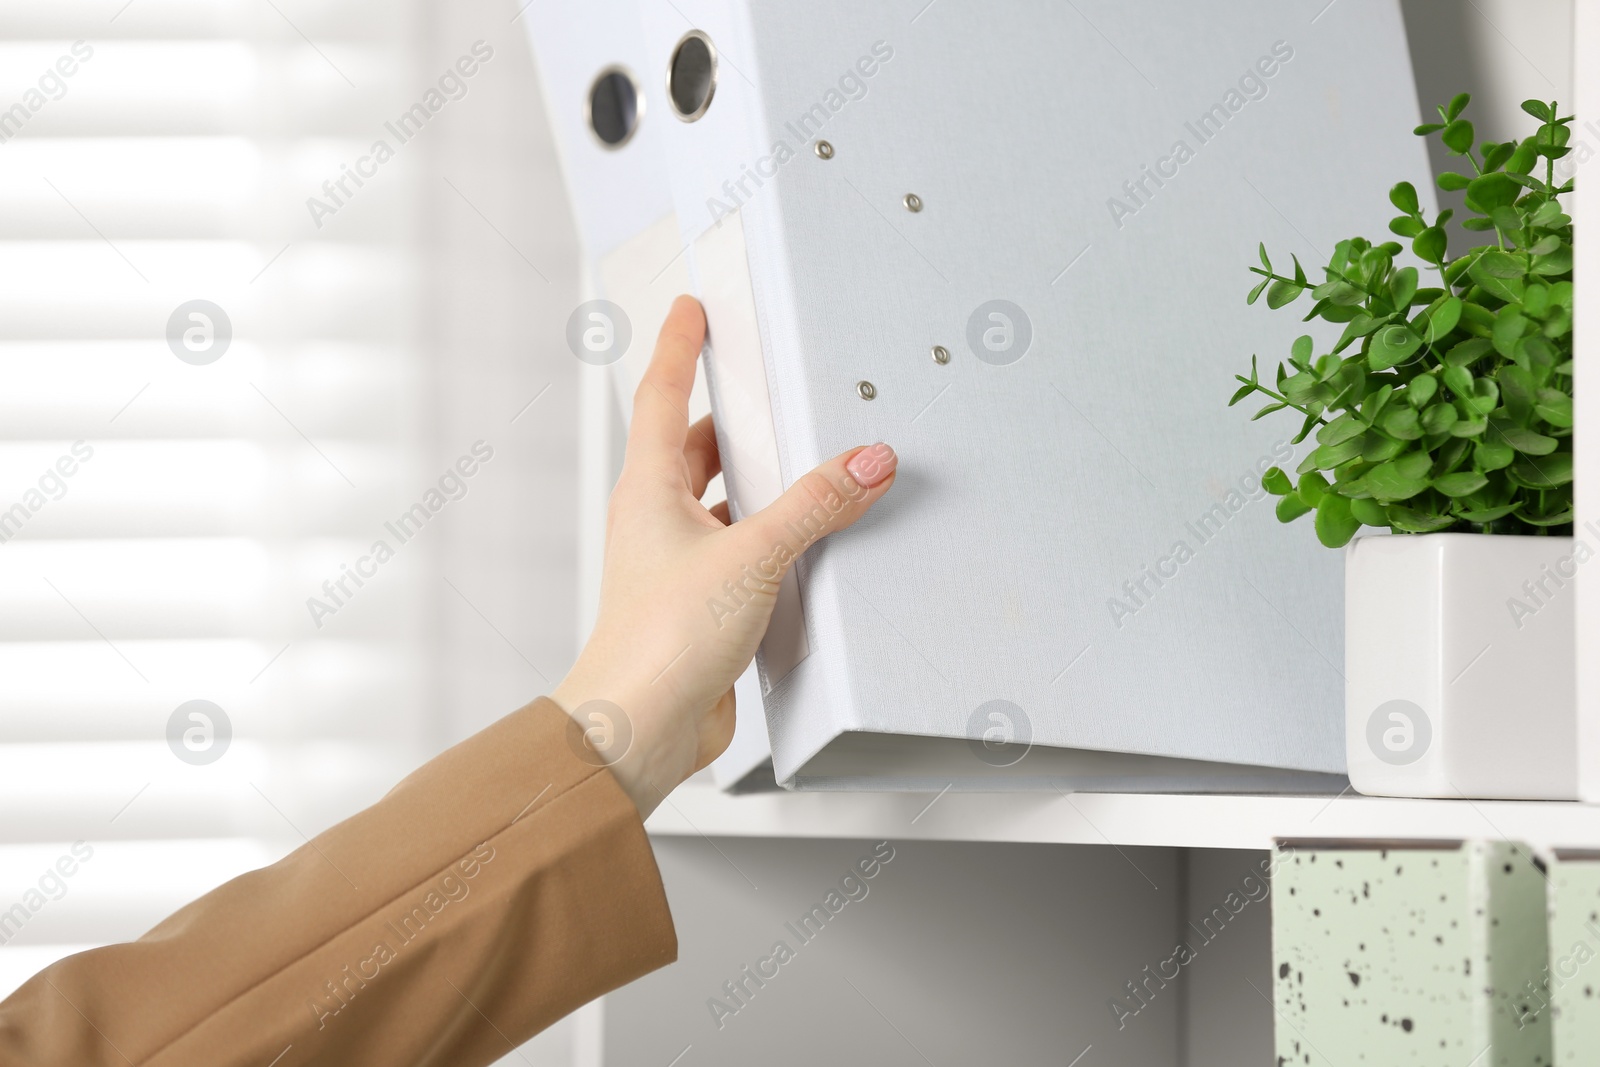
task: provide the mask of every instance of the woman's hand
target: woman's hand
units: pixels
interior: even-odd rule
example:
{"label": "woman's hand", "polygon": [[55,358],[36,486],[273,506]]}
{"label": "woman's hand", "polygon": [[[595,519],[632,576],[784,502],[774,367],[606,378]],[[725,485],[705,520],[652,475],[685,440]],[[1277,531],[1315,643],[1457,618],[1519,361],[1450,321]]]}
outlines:
{"label": "woman's hand", "polygon": [[699,499],[721,466],[710,416],[690,427],[686,412],[706,329],[703,313],[695,299],[680,296],[664,324],[651,362],[636,394],[624,468],[610,500],[600,605],[596,626],[573,669],[550,696],[572,716],[581,755],[606,762],[645,817],[669,791],[724,751],[733,735],[735,718],[734,682],[751,661],[770,620],[781,577],[811,542],[854,522],[892,486],[897,457],[886,444],[850,449],[806,474],[765,510],[729,526],[726,502],[706,510]]}

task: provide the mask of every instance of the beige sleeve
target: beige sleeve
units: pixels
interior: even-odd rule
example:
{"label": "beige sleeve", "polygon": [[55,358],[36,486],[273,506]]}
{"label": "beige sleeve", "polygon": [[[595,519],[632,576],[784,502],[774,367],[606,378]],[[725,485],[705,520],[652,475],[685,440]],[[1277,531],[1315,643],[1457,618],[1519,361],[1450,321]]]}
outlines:
{"label": "beige sleeve", "polygon": [[540,699],[425,764],[375,805],[325,832],[272,866],[239,877],[183,908],[135,942],[108,946],[64,959],[37,975],[0,1005],[0,1067],[240,1067],[466,1065],[490,1063],[576,1007],[676,958],[676,939],[653,855],[636,810],[610,773],[578,760],[564,737],[570,719],[551,701]]}

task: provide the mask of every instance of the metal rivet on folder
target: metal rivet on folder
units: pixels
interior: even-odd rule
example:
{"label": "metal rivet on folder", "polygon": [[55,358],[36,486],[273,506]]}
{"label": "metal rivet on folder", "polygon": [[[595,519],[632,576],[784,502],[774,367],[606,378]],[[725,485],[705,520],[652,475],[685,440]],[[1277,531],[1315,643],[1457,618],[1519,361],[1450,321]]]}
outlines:
{"label": "metal rivet on folder", "polygon": [[814,148],[815,153],[820,159],[827,160],[833,158],[835,153],[832,144],[825,140],[820,140],[815,143]]}
{"label": "metal rivet on folder", "polygon": [[916,193],[908,193],[903,197],[903,202],[906,209],[914,213],[920,212],[923,207],[922,199]]}
{"label": "metal rivet on folder", "polygon": [[941,345],[936,345],[932,347],[931,353],[933,360],[940,365],[945,365],[949,363],[951,357],[948,349]]}
{"label": "metal rivet on folder", "polygon": [[870,381],[862,380],[857,383],[856,388],[857,393],[862,399],[870,401],[876,397],[876,388]]}

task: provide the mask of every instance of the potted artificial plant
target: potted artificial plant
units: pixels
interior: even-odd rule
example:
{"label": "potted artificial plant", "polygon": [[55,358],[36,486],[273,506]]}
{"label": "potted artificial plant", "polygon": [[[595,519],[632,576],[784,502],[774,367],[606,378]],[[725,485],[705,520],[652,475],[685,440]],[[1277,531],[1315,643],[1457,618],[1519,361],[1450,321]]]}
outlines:
{"label": "potted artificial plant", "polygon": [[1420,264],[1402,265],[1403,244],[1354,238],[1338,243],[1321,284],[1311,284],[1296,258],[1292,277],[1276,272],[1262,246],[1259,282],[1247,297],[1281,309],[1307,292],[1315,302],[1306,317],[1336,325],[1330,348],[1301,335],[1270,385],[1260,380],[1255,361],[1229,405],[1261,392],[1270,401],[1254,418],[1289,409],[1305,420],[1294,441],[1316,440],[1292,476],[1275,467],[1263,478],[1283,523],[1311,514],[1320,542],[1346,551],[1346,706],[1349,773],[1355,789],[1371,795],[1573,799],[1576,795],[1573,575],[1593,552],[1573,531],[1573,347],[1572,222],[1562,205],[1574,182],[1557,182],[1556,161],[1567,155],[1570,117],[1559,117],[1555,104],[1530,99],[1522,108],[1541,124],[1526,140],[1477,146],[1461,93],[1416,133],[1434,135],[1473,172],[1439,174],[1440,188],[1465,191],[1465,227],[1491,239],[1452,258],[1445,229],[1451,210],[1427,218],[1427,205],[1407,181],[1393,187],[1389,198],[1400,213],[1388,224]]}

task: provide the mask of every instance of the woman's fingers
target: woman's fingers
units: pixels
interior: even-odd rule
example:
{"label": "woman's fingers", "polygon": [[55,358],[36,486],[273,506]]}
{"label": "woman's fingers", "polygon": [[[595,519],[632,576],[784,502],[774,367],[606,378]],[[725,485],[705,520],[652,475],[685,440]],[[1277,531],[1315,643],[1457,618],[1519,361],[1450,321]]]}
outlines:
{"label": "woman's fingers", "polygon": [[696,376],[697,360],[705,338],[705,319],[699,303],[691,297],[681,295],[675,301],[663,325],[650,363],[635,394],[628,448],[628,460],[640,459],[655,464],[674,463],[683,452],[689,428],[687,413],[690,393]]}
{"label": "woman's fingers", "polygon": [[697,501],[702,497],[710,480],[721,471],[720,457],[711,414],[707,415],[690,427],[682,450],[688,472],[690,492]]}
{"label": "woman's fingers", "polygon": [[864,448],[850,450],[818,466],[797,481],[771,505],[732,528],[743,531],[747,552],[785,567],[819,538],[852,525],[892,486],[898,458],[888,444],[880,443]]}

